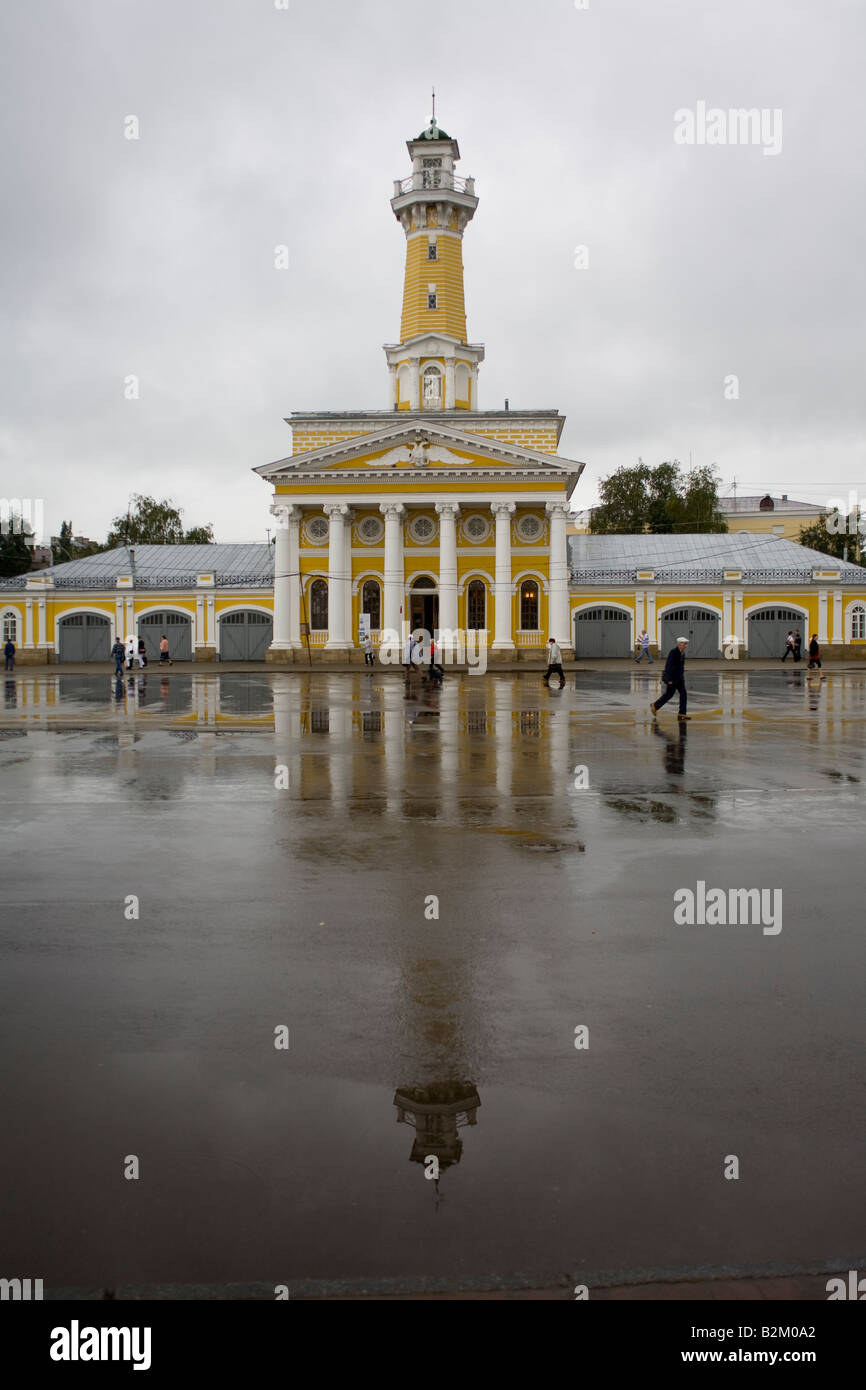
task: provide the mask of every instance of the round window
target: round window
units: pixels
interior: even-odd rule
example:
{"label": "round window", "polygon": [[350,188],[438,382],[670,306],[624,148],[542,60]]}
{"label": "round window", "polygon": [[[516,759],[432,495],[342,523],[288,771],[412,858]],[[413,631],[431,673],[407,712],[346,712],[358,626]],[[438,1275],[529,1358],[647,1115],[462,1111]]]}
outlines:
{"label": "round window", "polygon": [[321,544],[327,539],[329,531],[329,524],[327,519],[323,516],[313,516],[306,523],[305,529],[308,540],[314,544]]}
{"label": "round window", "polygon": [[516,528],[518,533],[522,540],[529,542],[537,540],[543,534],[543,524],[539,518],[532,514],[525,514],[518,520]]}
{"label": "round window", "polygon": [[381,540],[384,530],[384,524],[380,517],[368,516],[361,520],[358,526],[358,536],[364,543],[373,544]]}
{"label": "round window", "polygon": [[478,543],[483,540],[488,536],[490,529],[490,525],[486,518],[480,515],[472,515],[464,523],[464,533],[471,542]]}
{"label": "round window", "polygon": [[435,525],[430,518],[422,515],[414,518],[410,524],[410,533],[415,540],[419,542],[429,541],[433,536],[435,532]]}

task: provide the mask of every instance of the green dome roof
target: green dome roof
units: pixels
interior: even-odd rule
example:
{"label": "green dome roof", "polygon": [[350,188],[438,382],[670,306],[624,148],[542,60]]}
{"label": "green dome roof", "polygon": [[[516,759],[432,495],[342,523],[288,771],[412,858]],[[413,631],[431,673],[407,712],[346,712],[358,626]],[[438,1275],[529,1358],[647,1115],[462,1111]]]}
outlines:
{"label": "green dome roof", "polygon": [[421,133],[415,138],[419,140],[425,139],[430,140],[449,140],[452,138],[432,121]]}

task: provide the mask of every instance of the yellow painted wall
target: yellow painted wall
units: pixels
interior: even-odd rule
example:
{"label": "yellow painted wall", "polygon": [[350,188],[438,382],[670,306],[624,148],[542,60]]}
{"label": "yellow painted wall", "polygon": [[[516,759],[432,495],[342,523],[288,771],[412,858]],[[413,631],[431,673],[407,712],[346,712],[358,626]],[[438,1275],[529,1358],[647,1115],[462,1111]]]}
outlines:
{"label": "yellow painted wall", "polygon": [[[407,243],[400,342],[429,331],[444,333],[461,341],[466,342],[466,321],[461,236],[436,231],[438,260],[428,260],[429,237],[427,231],[409,236]],[[429,283],[435,283],[437,290],[437,309],[427,309]],[[431,235],[435,226],[428,229]]]}

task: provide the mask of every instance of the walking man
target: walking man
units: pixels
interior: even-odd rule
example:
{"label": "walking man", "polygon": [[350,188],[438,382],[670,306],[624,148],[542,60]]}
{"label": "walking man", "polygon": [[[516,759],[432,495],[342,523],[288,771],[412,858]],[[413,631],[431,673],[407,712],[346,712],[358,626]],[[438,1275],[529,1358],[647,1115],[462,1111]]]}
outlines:
{"label": "walking man", "polygon": [[795,654],[795,640],[793,631],[789,630],[787,634],[786,641],[785,650],[781,660],[783,663],[790,654],[794,658]]}
{"label": "walking man", "polygon": [[160,655],[160,664],[166,664],[173,665],[169,651],[169,643],[166,635],[162,634],[159,645]]}
{"label": "walking man", "polygon": [[138,649],[137,653],[138,657],[139,667],[141,669],[145,668],[147,664],[146,645],[143,637],[140,637],[138,641]]}
{"label": "walking man", "polygon": [[548,687],[552,673],[558,674],[560,682],[560,689],[564,688],[565,682],[562,664],[562,657],[561,650],[552,636],[548,642],[547,657],[548,664],[543,683]]}
{"label": "walking man", "polygon": [[122,676],[125,653],[125,646],[119,635],[116,638],[111,650],[111,654],[114,658],[115,664],[115,676]]}
{"label": "walking man", "polygon": [[794,634],[794,662],[797,663],[801,660],[802,650],[802,637],[800,631],[796,630]]}
{"label": "walking man", "polygon": [[684,676],[685,656],[689,638],[679,637],[676,645],[668,654],[662,680],[663,679],[667,689],[660,699],[649,706],[654,718],[659,710],[677,693],[679,694],[678,720],[685,721],[690,719],[687,713],[687,694]]}
{"label": "walking man", "polygon": [[637,643],[640,651],[635,663],[639,665],[644,655],[648,658],[649,664],[653,664],[653,659],[650,652],[650,640],[649,635],[646,629],[642,629],[638,636]]}
{"label": "walking man", "polygon": [[6,672],[14,670],[16,648],[14,642],[9,637],[4,646],[5,668]]}
{"label": "walking man", "polygon": [[372,638],[368,631],[364,638],[363,645],[365,665],[372,667],[374,664],[374,654]]}

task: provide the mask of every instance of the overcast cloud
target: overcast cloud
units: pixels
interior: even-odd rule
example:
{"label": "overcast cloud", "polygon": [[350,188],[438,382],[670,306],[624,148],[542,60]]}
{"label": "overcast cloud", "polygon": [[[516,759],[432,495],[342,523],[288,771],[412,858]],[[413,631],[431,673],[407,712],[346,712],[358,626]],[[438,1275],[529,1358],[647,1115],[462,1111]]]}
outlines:
{"label": "overcast cloud", "polygon": [[[480,205],[464,241],[470,340],[487,344],[480,380],[480,408],[558,408],[568,417],[560,452],[588,464],[572,504],[590,505],[600,476],[642,457],[718,464],[726,487],[736,475],[741,493],[770,490],[821,502],[851,486],[864,493],[864,171],[866,5],[855,0],[634,0],[576,8],[573,0],[440,0],[434,8],[382,0],[290,0],[287,12],[267,0],[73,0],[4,7],[0,48],[4,210],[0,262],[4,322],[0,399],[3,496],[44,497],[47,529],[71,517],[76,531],[100,539],[133,490],[172,496],[192,523],[214,522],[217,540],[265,539],[270,491],[249,469],[290,453],[289,411],[385,408],[388,377],[381,345],[399,336],[404,236],[389,207],[393,179],[410,172],[405,142],[427,123],[433,82],[440,124],[461,143],[461,173],[476,176]],[[782,149],[775,157],[756,146],[676,146],[674,112],[698,105],[782,109]],[[274,270],[274,246],[290,246],[290,270]],[[128,374],[140,377],[140,401],[123,399]],[[124,139],[124,117],[140,118],[140,140]],[[740,400],[724,399],[727,375],[739,377]],[[589,269],[575,269],[575,246],[589,247]]]}

